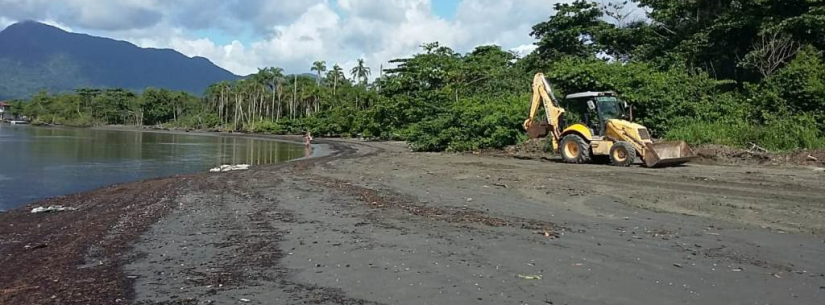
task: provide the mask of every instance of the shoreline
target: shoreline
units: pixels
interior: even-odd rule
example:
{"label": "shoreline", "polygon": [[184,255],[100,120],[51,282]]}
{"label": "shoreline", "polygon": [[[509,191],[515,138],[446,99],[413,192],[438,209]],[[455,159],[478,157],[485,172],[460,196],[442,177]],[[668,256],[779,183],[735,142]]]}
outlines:
{"label": "shoreline", "polygon": [[[37,126],[30,125],[26,126],[19,126],[25,128],[68,129],[82,129],[106,131],[135,132],[198,136],[213,137],[239,138],[278,142],[292,144],[303,147],[302,137],[298,136],[282,135],[267,135],[236,133],[222,132],[196,131],[170,130],[160,130],[123,126],[85,127],[57,126]],[[21,204],[14,208],[6,210],[0,210],[0,214],[6,213],[18,209],[26,209],[31,210],[32,207],[37,206],[42,202],[52,199],[85,193],[120,185],[150,180],[175,177],[183,175],[198,174],[196,173],[178,173],[171,175],[151,178],[119,183],[105,185],[89,190],[39,199],[26,203]],[[322,157],[333,153],[330,145],[315,141],[316,143],[312,145],[310,156],[293,159],[282,163],[315,158]],[[202,172],[207,172],[210,168],[205,168]]]}
{"label": "shoreline", "polygon": [[[142,128],[126,126],[103,126],[99,127],[89,127],[90,129],[97,130],[128,131],[186,135],[205,136],[216,137],[232,137],[273,141],[288,143],[303,146],[303,136],[299,135],[286,135],[264,134],[253,133],[231,132],[212,131],[200,130],[169,130],[146,128]],[[310,156],[287,161],[289,162],[328,156],[334,152],[329,144],[323,140],[332,140],[337,138],[316,138],[315,144],[312,144],[312,151]]]}
{"label": "shoreline", "polygon": [[[35,215],[21,211],[0,215],[0,276],[0,304],[74,304],[125,303],[148,304],[294,304],[551,303],[669,304],[751,302],[818,304],[825,285],[825,264],[817,255],[825,250],[825,212],[819,173],[787,168],[744,168],[703,165],[661,170],[576,165],[484,155],[429,153],[410,153],[402,143],[318,139],[331,147],[330,155],[221,174],[201,173],[142,181],[54,199],[54,203],[77,204],[79,211]],[[564,179],[547,174],[565,172]]]}
{"label": "shoreline", "polygon": [[[104,126],[100,127],[88,127],[93,130],[145,132],[154,133],[185,135],[203,136],[216,137],[232,137],[280,142],[304,146],[303,140],[303,136],[297,135],[286,135],[264,134],[251,133],[231,132],[210,131],[202,130],[169,130],[123,126]],[[331,140],[336,138],[318,138],[315,144],[312,144],[312,151],[310,156],[287,161],[289,162],[326,156],[332,153],[331,146],[322,140]]]}
{"label": "shoreline", "polygon": [[[119,303],[132,297],[131,282],[123,272],[123,267],[135,258],[128,255],[134,241],[151,226],[174,210],[181,188],[202,183],[210,177],[233,176],[243,172],[215,173],[204,172],[176,175],[115,184],[88,191],[43,199],[0,213],[0,254],[0,269],[4,270],[0,276],[0,303],[29,304],[57,303],[80,304]],[[321,152],[312,151],[314,156],[261,166],[251,169],[256,171],[289,167],[317,160],[332,158],[340,153],[334,148],[336,144],[320,140],[317,145],[324,148]],[[73,211],[34,214],[30,213],[31,207],[58,205],[77,209]],[[296,143],[289,137],[268,137],[265,139]],[[89,281],[79,285],[71,280],[91,276]],[[44,261],[30,260],[30,255],[50,257]],[[85,261],[80,267],[75,264],[79,261]]]}
{"label": "shoreline", "polygon": [[265,134],[237,132],[210,131],[206,130],[161,129],[155,128],[118,125],[80,127],[70,126],[49,126],[27,125],[22,125],[18,127],[26,127],[50,129],[77,129],[109,131],[143,132],[152,133],[205,136],[216,137],[233,137],[254,139],[283,142],[295,144],[299,145],[303,145],[302,135],[287,135]]}

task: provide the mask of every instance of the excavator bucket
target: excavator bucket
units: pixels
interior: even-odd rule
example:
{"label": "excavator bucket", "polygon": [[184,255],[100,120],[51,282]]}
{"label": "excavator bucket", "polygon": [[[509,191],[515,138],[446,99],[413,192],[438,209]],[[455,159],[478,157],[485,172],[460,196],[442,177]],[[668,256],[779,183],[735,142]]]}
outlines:
{"label": "excavator bucket", "polygon": [[530,139],[535,139],[544,138],[548,135],[550,131],[550,127],[548,123],[546,122],[541,122],[539,123],[535,123],[530,126],[527,130],[528,135]]}
{"label": "excavator bucket", "polygon": [[698,157],[685,142],[680,141],[678,142],[671,142],[663,143],[647,144],[644,161],[645,161],[646,166],[651,168],[673,166],[684,164]]}

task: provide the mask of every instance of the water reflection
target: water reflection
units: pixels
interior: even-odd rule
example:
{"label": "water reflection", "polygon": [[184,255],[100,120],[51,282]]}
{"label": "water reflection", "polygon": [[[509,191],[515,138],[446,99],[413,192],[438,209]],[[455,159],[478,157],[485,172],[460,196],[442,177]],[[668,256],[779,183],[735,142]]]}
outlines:
{"label": "water reflection", "polygon": [[0,207],[0,211],[38,199],[93,189],[112,184],[184,173],[200,172],[224,164],[249,164],[255,166],[280,162],[308,156],[311,152],[301,145],[249,138],[127,131],[111,131],[80,129],[62,129],[22,126],[0,125]]}

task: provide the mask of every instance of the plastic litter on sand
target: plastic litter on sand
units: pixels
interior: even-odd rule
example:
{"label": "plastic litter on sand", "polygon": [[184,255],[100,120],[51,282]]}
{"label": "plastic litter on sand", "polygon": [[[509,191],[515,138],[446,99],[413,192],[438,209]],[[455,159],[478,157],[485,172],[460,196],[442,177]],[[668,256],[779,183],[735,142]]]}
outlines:
{"label": "plastic litter on sand", "polygon": [[222,165],[222,166],[210,169],[210,172],[228,172],[233,171],[248,170],[251,166],[247,164],[241,164],[237,165]]}
{"label": "plastic litter on sand", "polygon": [[46,213],[57,212],[72,211],[76,211],[77,209],[78,208],[71,207],[67,207],[60,205],[51,205],[53,206],[45,207],[39,207],[32,209],[31,213]]}

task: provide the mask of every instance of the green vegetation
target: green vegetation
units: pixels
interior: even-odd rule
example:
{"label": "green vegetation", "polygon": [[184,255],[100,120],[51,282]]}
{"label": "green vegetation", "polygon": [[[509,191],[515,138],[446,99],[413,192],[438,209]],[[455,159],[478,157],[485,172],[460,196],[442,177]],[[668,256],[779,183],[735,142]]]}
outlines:
{"label": "green vegetation", "polygon": [[78,125],[106,124],[165,125],[179,127],[273,133],[299,133],[307,129],[321,135],[407,140],[416,151],[459,151],[504,147],[525,139],[520,124],[527,115],[531,78],[535,72],[544,71],[560,96],[585,90],[616,91],[633,106],[636,120],[649,127],[655,136],[698,144],[714,143],[737,146],[758,145],[773,150],[825,147],[825,37],[825,7],[817,5],[818,0],[661,1],[639,0],[639,4],[652,10],[648,20],[631,20],[623,2],[604,6],[584,1],[556,5],[557,14],[534,27],[531,35],[537,39],[537,50],[522,59],[496,46],[482,46],[464,55],[437,43],[425,44],[417,55],[392,61],[395,68],[372,72],[361,59],[348,75],[336,64],[329,70],[325,61],[314,62],[311,69],[317,77],[285,76],[280,68],[266,68],[243,80],[213,84],[201,98],[182,93],[147,88],[141,95],[121,90],[79,90],[74,94],[56,95],[38,94],[23,106],[23,113],[39,122]]}

